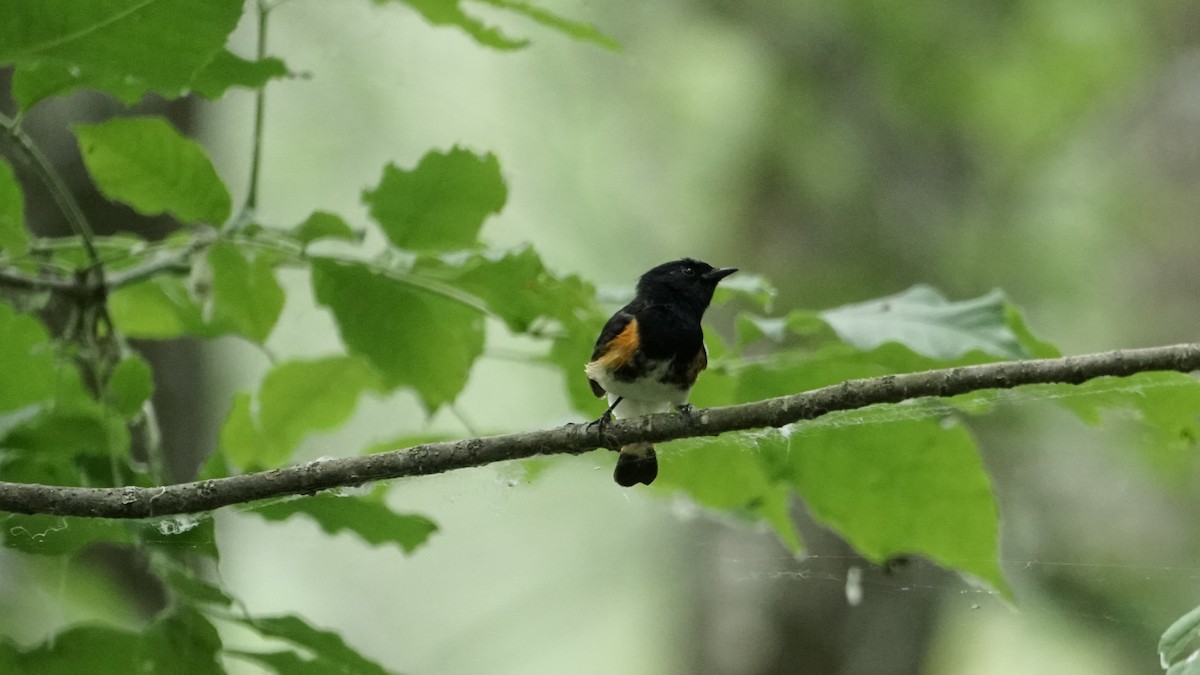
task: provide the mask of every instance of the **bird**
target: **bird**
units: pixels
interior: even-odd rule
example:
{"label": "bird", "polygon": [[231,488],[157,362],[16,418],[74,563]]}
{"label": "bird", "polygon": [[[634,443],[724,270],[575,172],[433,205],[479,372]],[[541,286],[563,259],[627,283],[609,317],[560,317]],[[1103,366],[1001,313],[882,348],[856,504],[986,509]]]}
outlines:
{"label": "bird", "polygon": [[[689,394],[700,372],[707,367],[707,355],[701,321],[719,282],[735,272],[737,268],[716,268],[699,260],[683,258],[656,266],[639,277],[634,299],[611,316],[601,331],[585,371],[592,391],[598,397],[606,396],[610,406],[596,422],[603,428],[613,417],[628,418],[674,410],[690,415]],[[636,442],[621,447],[614,471],[614,480],[623,487],[652,483],[659,471],[653,443]]]}

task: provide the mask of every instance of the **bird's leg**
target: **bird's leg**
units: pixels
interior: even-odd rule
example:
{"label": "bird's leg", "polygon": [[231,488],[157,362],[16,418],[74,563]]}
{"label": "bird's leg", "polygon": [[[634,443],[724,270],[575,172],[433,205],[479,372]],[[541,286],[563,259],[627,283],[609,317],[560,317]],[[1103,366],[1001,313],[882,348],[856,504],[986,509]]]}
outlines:
{"label": "bird's leg", "polygon": [[690,416],[694,412],[694,408],[692,404],[688,403],[684,403],[675,407],[677,412],[685,416]]}
{"label": "bird's leg", "polygon": [[597,425],[599,428],[599,432],[602,436],[605,434],[607,426],[612,420],[614,411],[618,404],[622,403],[623,397],[617,397],[613,402],[600,417],[589,424],[588,426]]}

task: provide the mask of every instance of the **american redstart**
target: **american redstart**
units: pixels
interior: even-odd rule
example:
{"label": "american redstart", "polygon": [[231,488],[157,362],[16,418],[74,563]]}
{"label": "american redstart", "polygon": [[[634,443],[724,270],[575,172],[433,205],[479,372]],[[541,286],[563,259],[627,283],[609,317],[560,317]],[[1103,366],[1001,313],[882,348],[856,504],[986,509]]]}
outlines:
{"label": "american redstart", "polygon": [[[621,418],[630,418],[677,409],[683,412],[690,412],[689,395],[699,373],[708,366],[701,321],[719,281],[738,270],[734,268],[715,268],[701,261],[685,258],[657,266],[639,277],[634,299],[611,317],[602,330],[585,371],[596,397],[607,395],[610,406],[596,422],[604,426],[614,413]],[[626,488],[640,482],[648,485],[657,477],[658,467],[653,443],[639,442],[621,447],[614,473],[615,481]]]}

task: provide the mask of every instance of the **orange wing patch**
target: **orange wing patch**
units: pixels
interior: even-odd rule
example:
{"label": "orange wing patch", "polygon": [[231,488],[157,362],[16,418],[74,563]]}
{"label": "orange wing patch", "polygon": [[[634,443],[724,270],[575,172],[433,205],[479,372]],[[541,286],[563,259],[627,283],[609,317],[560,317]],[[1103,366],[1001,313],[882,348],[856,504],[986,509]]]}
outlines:
{"label": "orange wing patch", "polygon": [[689,383],[694,383],[700,372],[707,368],[708,363],[706,347],[702,345],[700,350],[689,366],[686,377]]}
{"label": "orange wing patch", "polygon": [[592,364],[609,369],[618,369],[629,363],[635,355],[640,343],[637,318],[631,320],[620,333],[609,341],[603,354],[594,360]]}

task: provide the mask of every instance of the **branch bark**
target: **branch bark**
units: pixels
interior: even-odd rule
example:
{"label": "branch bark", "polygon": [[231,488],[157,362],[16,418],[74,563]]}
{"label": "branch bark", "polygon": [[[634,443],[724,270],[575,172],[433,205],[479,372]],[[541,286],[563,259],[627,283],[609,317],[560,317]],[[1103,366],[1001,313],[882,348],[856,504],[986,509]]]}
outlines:
{"label": "branch bark", "polygon": [[1053,383],[1079,384],[1103,376],[1123,377],[1146,371],[1200,371],[1200,343],[1116,351],[1072,357],[1004,362],[854,380],[806,392],[739,405],[697,410],[690,414],[662,414],[612,422],[602,434],[596,425],[572,423],[553,429],[428,444],[370,455],[326,460],[231,477],[155,487],[84,488],[0,482],[0,512],[134,519],[206,511],[230,505],[295,494],[309,494],[326,489],[359,485],[372,481],[429,474],[546,454],[579,454],[600,447],[615,447],[635,441],[657,442],[766,427],[781,427],[831,413],[925,397],[946,397],[988,389],[1006,389],[1023,385]]}

